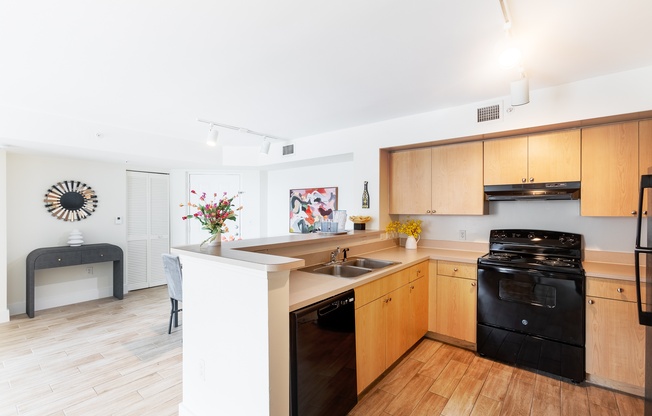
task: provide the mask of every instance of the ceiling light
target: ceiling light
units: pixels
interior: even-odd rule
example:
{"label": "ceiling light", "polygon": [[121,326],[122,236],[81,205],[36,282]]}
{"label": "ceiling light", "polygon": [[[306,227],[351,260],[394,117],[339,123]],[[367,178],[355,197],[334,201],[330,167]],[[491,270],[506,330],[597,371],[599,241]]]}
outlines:
{"label": "ceiling light", "polygon": [[522,70],[520,74],[521,75],[520,79],[511,83],[511,106],[518,106],[526,104],[530,102],[529,93],[529,82],[527,76]]}
{"label": "ceiling light", "polygon": [[216,146],[218,141],[219,131],[215,125],[211,123],[210,128],[207,139],[206,144],[210,146]]}
{"label": "ceiling light", "polygon": [[261,142],[260,153],[267,154],[269,153],[271,143],[268,139],[267,137],[264,137],[262,144]]}
{"label": "ceiling light", "polygon": [[271,144],[270,139],[285,141],[286,140],[263,133],[257,132],[246,128],[229,125],[214,122],[208,120],[198,119],[199,122],[210,124],[210,128],[207,141],[207,144],[214,147],[217,143],[217,139],[219,132],[217,128],[220,127],[238,131],[241,133],[255,135],[263,137],[263,143],[262,141],[260,152],[267,154],[269,150]]}

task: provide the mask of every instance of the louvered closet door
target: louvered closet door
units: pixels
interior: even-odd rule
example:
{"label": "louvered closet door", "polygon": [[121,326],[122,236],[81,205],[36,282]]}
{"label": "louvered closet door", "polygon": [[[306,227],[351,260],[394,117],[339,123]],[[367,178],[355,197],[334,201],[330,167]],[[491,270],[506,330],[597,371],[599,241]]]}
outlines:
{"label": "louvered closet door", "polygon": [[135,290],[165,284],[165,276],[163,271],[161,253],[169,253],[169,175],[138,172],[127,172],[128,201],[127,218],[127,284],[128,290]]}

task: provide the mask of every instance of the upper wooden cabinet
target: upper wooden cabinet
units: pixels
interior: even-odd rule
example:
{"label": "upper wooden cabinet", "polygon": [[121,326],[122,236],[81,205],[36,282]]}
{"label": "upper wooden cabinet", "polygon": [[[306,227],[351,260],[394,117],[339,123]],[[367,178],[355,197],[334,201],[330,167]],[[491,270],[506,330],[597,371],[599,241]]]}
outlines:
{"label": "upper wooden cabinet", "polygon": [[482,143],[478,141],[458,144],[437,146],[430,148],[395,152],[390,155],[390,214],[416,214],[483,215],[486,210],[482,182],[483,148]]}
{"label": "upper wooden cabinet", "polygon": [[[581,216],[629,216],[636,215],[638,200],[639,172],[639,122],[628,122],[582,129],[582,173]],[[644,150],[649,156],[650,150]],[[648,164],[642,159],[641,164]],[[650,140],[642,140],[646,143]]]}
{"label": "upper wooden cabinet", "polygon": [[580,130],[567,130],[535,135],[485,141],[484,146],[484,184],[488,185],[580,181]]}
{"label": "upper wooden cabinet", "polygon": [[424,214],[430,210],[432,190],[431,183],[431,169],[432,157],[430,148],[418,149],[394,152],[390,154],[390,178],[389,189],[390,205],[389,210],[391,214]]}
{"label": "upper wooden cabinet", "polygon": [[639,175],[652,174],[652,120],[639,121]]}

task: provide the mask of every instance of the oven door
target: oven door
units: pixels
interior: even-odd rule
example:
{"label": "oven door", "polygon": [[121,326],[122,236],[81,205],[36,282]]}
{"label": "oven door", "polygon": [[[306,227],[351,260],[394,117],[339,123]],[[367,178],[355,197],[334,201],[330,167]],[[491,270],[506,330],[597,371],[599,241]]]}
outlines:
{"label": "oven door", "polygon": [[561,273],[545,272],[536,270],[484,265],[479,264],[478,269],[478,298],[477,313],[478,323],[584,347],[585,341],[584,277],[580,275]]}

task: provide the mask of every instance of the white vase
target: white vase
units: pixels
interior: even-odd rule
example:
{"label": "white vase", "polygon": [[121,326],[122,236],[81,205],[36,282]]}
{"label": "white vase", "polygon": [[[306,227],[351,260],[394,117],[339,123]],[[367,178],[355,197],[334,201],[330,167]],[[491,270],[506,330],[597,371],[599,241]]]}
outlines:
{"label": "white vase", "polygon": [[417,244],[420,238],[419,236],[419,239],[416,239],[412,236],[408,236],[405,244],[405,248],[408,249],[417,249]]}

